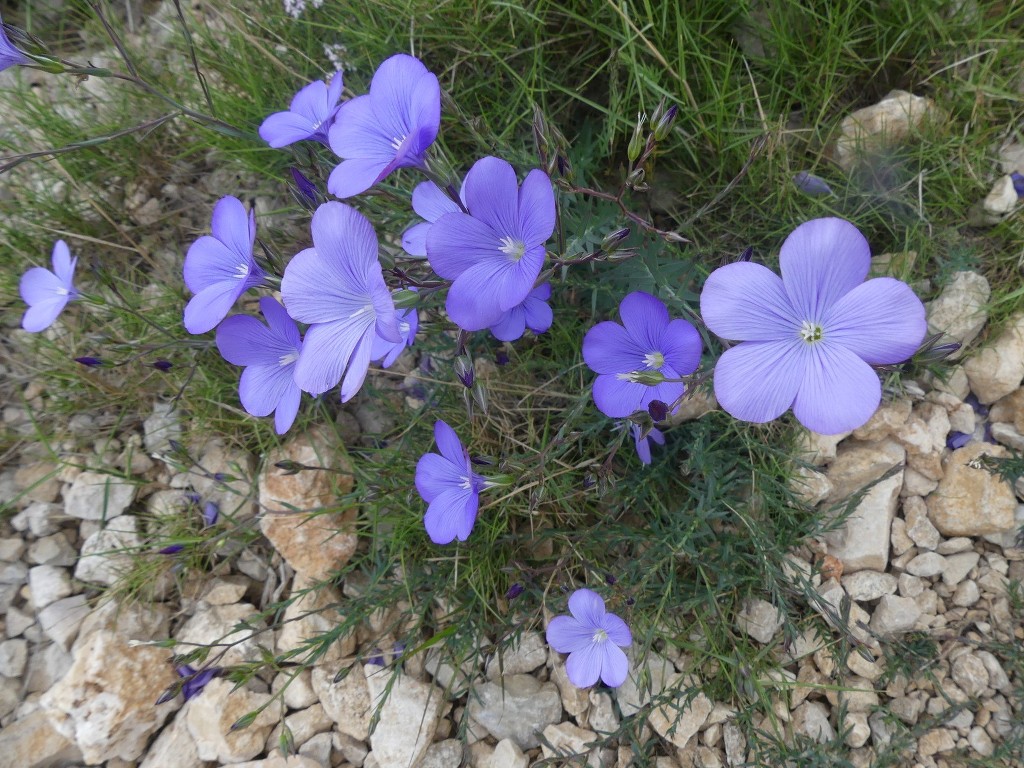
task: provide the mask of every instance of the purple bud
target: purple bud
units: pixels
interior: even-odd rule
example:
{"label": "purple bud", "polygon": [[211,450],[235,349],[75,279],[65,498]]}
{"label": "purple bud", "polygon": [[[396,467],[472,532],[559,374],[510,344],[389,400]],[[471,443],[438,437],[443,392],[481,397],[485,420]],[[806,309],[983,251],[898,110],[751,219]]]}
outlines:
{"label": "purple bud", "polygon": [[198,504],[201,500],[201,495],[195,492],[185,492],[185,499],[187,503],[194,504]]}
{"label": "purple bud", "polygon": [[743,262],[751,262],[754,252],[753,246],[747,246],[743,251],[738,258],[738,261]]}
{"label": "purple bud", "polygon": [[1015,171],[1010,174],[1013,186],[1019,198],[1024,198],[1024,174]]}
{"label": "purple bud", "polygon": [[952,450],[957,450],[967,444],[973,437],[971,434],[955,431],[949,433],[947,440],[947,447]]}
{"label": "purple bud", "polygon": [[610,573],[606,573],[605,576],[605,581],[607,585],[612,586],[617,583],[617,577]]}
{"label": "purple bud", "polygon": [[176,554],[184,549],[184,545],[180,544],[173,544],[175,545],[170,545],[159,550],[158,551],[159,554],[167,555]]}
{"label": "purple bud", "polygon": [[810,196],[815,197],[831,195],[834,194],[828,184],[822,179],[806,171],[801,171],[794,176],[793,182],[800,191]]}
{"label": "purple bud", "polygon": [[626,605],[628,606],[632,606],[636,603],[635,598],[631,597],[628,597],[626,601]]}
{"label": "purple bud", "polygon": [[215,472],[212,477],[215,482],[223,483],[231,477],[225,473],[221,472]]}
{"label": "purple bud", "polygon": [[668,408],[667,404],[659,400],[652,400],[648,406],[648,412],[652,420],[656,422],[664,421],[668,414]]}
{"label": "purple bud", "polygon": [[453,367],[457,377],[467,389],[473,387],[475,375],[472,362],[467,356],[460,356],[455,359]]}
{"label": "purple bud", "polygon": [[295,185],[292,191],[297,202],[303,207],[312,212],[320,205],[320,195],[315,185],[304,175],[297,168],[290,168]]}
{"label": "purple bud", "polygon": [[653,131],[654,137],[657,141],[663,140],[668,134],[676,118],[678,111],[678,105],[672,105],[667,111],[656,120]]}
{"label": "purple bud", "polygon": [[186,701],[199,695],[205,686],[221,672],[221,668],[215,667],[208,667],[196,673],[194,672],[186,678],[182,689],[182,693]]}
{"label": "purple bud", "polygon": [[626,227],[607,234],[603,239],[600,248],[604,253],[612,253],[617,250],[620,245],[630,236],[631,232],[630,228]]}
{"label": "purple bud", "polygon": [[152,367],[162,372],[166,372],[170,370],[174,365],[169,361],[160,359],[152,363]]}
{"label": "purple bud", "polygon": [[168,445],[171,451],[177,453],[182,452],[183,448],[180,442],[176,440],[172,439],[168,439]]}
{"label": "purple bud", "polygon": [[499,349],[495,355],[495,363],[500,366],[505,366],[511,361],[507,353],[504,349]]}
{"label": "purple bud", "polygon": [[981,403],[974,393],[969,393],[965,400],[972,407],[976,414],[978,416],[983,419],[988,417],[989,411],[988,407]]}
{"label": "purple bud", "polygon": [[366,661],[366,664],[383,667],[385,662],[382,654],[380,650],[376,648],[374,648],[370,656]]}
{"label": "purple bud", "polygon": [[85,356],[83,357],[78,357],[74,358],[75,361],[87,367],[97,367],[103,365],[103,361],[95,357]]}
{"label": "purple bud", "polygon": [[574,175],[572,166],[569,160],[561,154],[556,155],[556,163],[560,176],[571,181]]}
{"label": "purple bud", "polygon": [[596,486],[597,484],[597,480],[593,474],[588,473],[584,477],[582,485],[584,490],[587,490]]}
{"label": "purple bud", "polygon": [[202,518],[205,526],[207,527],[215,525],[219,517],[219,507],[215,501],[208,501],[205,505],[202,514]]}
{"label": "purple bud", "polygon": [[513,583],[506,592],[505,595],[506,600],[511,601],[522,595],[525,589],[520,583]]}

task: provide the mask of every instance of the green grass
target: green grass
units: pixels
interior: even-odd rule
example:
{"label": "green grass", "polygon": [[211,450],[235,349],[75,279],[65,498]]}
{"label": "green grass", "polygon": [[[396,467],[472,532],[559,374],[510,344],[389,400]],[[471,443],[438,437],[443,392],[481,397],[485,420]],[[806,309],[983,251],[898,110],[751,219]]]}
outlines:
{"label": "green grass", "polygon": [[[674,313],[693,317],[703,276],[751,245],[759,260],[772,264],[784,236],[803,220],[832,214],[848,218],[864,231],[875,253],[917,251],[908,280],[919,281],[929,299],[957,269],[979,269],[991,281],[994,326],[1024,307],[1018,272],[1024,237],[1019,214],[988,230],[967,226],[967,211],[997,179],[996,148],[1021,123],[1022,7],[991,3],[950,15],[947,2],[769,3],[752,22],[748,2],[496,2],[377,0],[366,4],[332,2],[293,21],[275,0],[208,7],[188,24],[210,99],[208,103],[173,16],[159,42],[139,51],[115,9],[108,9],[145,78],[186,105],[239,129],[234,137],[180,116],[159,126],[11,170],[0,206],[2,300],[16,325],[18,277],[28,264],[46,264],[54,238],[65,237],[79,256],[80,285],[99,302],[69,307],[57,333],[13,336],[14,364],[2,392],[13,403],[27,381],[45,382],[43,407],[31,407],[37,435],[55,456],[67,453],[67,422],[76,413],[119,412],[113,432],[139,426],[157,400],[175,400],[192,439],[216,436],[261,458],[282,442],[268,421],[248,418],[237,403],[237,370],[220,359],[209,335],[191,338],[181,326],[181,260],[222,194],[258,201],[260,240],[280,263],[309,244],[308,219],[289,198],[289,165],[322,182],[334,163],[323,147],[270,150],[254,134],[263,116],[286,107],[294,90],[325,73],[324,44],[344,44],[346,89],[362,94],[378,62],[395,51],[415,51],[438,76],[447,94],[440,144],[458,171],[483,154],[498,153],[524,170],[537,162],[531,129],[535,106],[562,135],[578,184],[614,190],[626,169],[625,150],[639,111],[651,113],[662,98],[681,107],[674,129],[647,168],[650,193],[627,193],[625,204],[660,228],[677,229],[693,243],[682,247],[633,232],[637,258],[564,269],[551,332],[515,345],[507,367],[492,364],[504,346],[479,333],[468,342],[489,407],[467,411],[466,394],[447,366],[457,349],[437,311],[424,319],[416,350],[436,365],[409,373],[423,408],[408,407],[395,370],[370,378],[355,408],[374,403],[390,417],[386,432],[346,443],[357,483],[337,508],[358,504],[360,547],[338,578],[366,585],[361,595],[346,599],[344,623],[313,644],[318,654],[383,606],[403,605],[386,628],[413,655],[435,647],[455,662],[507,648],[524,629],[542,629],[544,612],[564,612],[566,590],[588,583],[633,627],[636,657],[668,647],[684,652],[712,699],[769,713],[780,658],[734,629],[742,600],[759,596],[784,610],[786,638],[814,623],[811,587],[784,570],[785,554],[832,523],[795,502],[789,489],[793,433],[790,425],[744,426],[717,412],[672,429],[650,468],[641,468],[629,438],[593,409],[579,345],[586,327],[613,316],[621,295],[637,288],[660,294]],[[2,99],[22,127],[0,135],[3,156],[64,146],[156,120],[173,110],[124,82],[90,80],[99,98],[68,82],[13,77]],[[513,475],[513,485],[485,493],[474,535],[463,545],[436,548],[426,539],[412,473],[438,417],[451,423],[472,453],[492,462],[479,471]],[[895,88],[932,97],[944,115],[904,144],[848,176],[829,161],[826,150],[842,118]],[[201,530],[193,517],[147,521],[147,542],[118,595],[141,598],[170,566],[157,548],[181,542],[178,579],[202,578],[244,544],[258,545],[252,528]],[[783,739],[783,725],[740,718],[760,762],[846,766],[848,748]],[[587,251],[626,221],[610,204],[561,193],[567,258]],[[397,235],[411,220],[407,195],[418,178],[403,172],[354,202],[384,234]],[[73,60],[98,47],[103,31],[84,6],[58,21],[28,14],[33,29]],[[354,412],[331,395],[304,406],[293,432],[318,423],[341,425]],[[826,178],[836,196],[807,198],[790,181],[802,169]],[[889,657],[911,665],[934,651],[910,638]],[[619,736],[640,755],[652,753],[636,721],[625,721]],[[233,673],[239,679],[265,668],[290,669],[291,659],[270,657]],[[87,121],[60,106],[80,98],[92,104]],[[109,367],[86,370],[72,359],[83,354],[102,357]],[[996,652],[1021,674],[1019,651],[1010,645]],[[6,432],[0,450],[16,452],[25,437]],[[285,602],[261,606],[270,622],[283,615]],[[1007,760],[1020,753],[1022,738],[1003,747]],[[159,203],[153,217],[138,213],[150,197]],[[739,28],[758,38],[757,44],[737,44]],[[836,653],[857,652],[840,633]],[[159,358],[174,363],[166,374],[150,367]],[[510,602],[504,595],[516,583],[525,591]]]}

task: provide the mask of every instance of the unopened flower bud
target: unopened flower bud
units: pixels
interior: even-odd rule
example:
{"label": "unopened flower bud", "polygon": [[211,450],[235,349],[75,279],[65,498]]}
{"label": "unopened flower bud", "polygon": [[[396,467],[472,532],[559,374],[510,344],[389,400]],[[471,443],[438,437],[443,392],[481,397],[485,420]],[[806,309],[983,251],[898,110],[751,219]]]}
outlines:
{"label": "unopened flower bud", "polygon": [[660,400],[652,400],[648,406],[648,412],[654,422],[664,421],[668,414],[668,407],[666,403]]}
{"label": "unopened flower bud", "polygon": [[473,387],[475,376],[472,360],[466,356],[460,355],[454,361],[453,367],[457,377],[467,389]]}
{"label": "unopened flower bud", "polygon": [[165,360],[158,360],[152,363],[152,367],[162,372],[166,372],[170,370],[173,366],[172,362]]}
{"label": "unopened flower bud", "polygon": [[75,361],[88,367],[98,367],[103,365],[103,361],[99,358],[87,356],[73,358]]}
{"label": "unopened flower bud", "polygon": [[481,382],[477,381],[472,389],[473,399],[483,413],[487,413],[489,401],[486,389]]}
{"label": "unopened flower bud", "polygon": [[641,186],[643,186],[643,182],[645,177],[645,172],[643,168],[636,168],[627,177],[626,182],[626,186],[630,188],[636,189]]}
{"label": "unopened flower bud", "polygon": [[320,194],[313,182],[294,167],[290,169],[295,186],[291,188],[293,196],[297,203],[308,211],[313,212],[323,202]]}
{"label": "unopened flower bud", "polygon": [[213,501],[208,501],[204,506],[202,514],[202,518],[205,526],[209,527],[215,524],[219,517],[219,507],[217,503]]}
{"label": "unopened flower bud", "polygon": [[574,177],[574,171],[569,159],[560,153],[556,157],[556,163],[559,175],[569,181],[572,181]]}
{"label": "unopened flower bud", "polygon": [[520,583],[513,583],[505,594],[506,600],[511,601],[522,595],[525,589]]}
{"label": "unopened flower bud", "polygon": [[647,116],[640,112],[638,115],[638,121],[627,147],[627,157],[632,164],[638,159],[645,145],[645,137],[643,127]]}
{"label": "unopened flower bud", "polygon": [[820,178],[806,171],[801,171],[794,176],[793,181],[795,186],[802,192],[810,196],[815,197],[832,195],[833,192],[827,183]]}
{"label": "unopened flower bud", "polygon": [[603,239],[600,248],[604,253],[612,253],[617,250],[619,246],[630,236],[631,232],[630,228],[626,227],[607,234]]}
{"label": "unopened flower bud", "polygon": [[672,104],[665,113],[657,118],[654,122],[653,134],[656,141],[661,141],[666,138],[676,118],[678,111],[678,107]]}
{"label": "unopened flower bud", "polygon": [[743,251],[738,258],[738,261],[743,262],[750,262],[753,256],[754,250],[752,246],[747,246]]}
{"label": "unopened flower bud", "polygon": [[284,475],[287,476],[296,474],[306,468],[304,464],[291,460],[283,460],[275,462],[274,466],[279,469],[284,470]]}

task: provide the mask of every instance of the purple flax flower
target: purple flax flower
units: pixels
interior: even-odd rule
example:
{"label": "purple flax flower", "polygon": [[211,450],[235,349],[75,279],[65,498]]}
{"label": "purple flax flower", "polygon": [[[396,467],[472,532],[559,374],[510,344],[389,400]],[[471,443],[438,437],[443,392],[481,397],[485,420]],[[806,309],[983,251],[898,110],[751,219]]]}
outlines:
{"label": "purple flax flower", "polygon": [[0,19],[0,71],[16,65],[28,65],[34,63],[31,59],[18,49],[13,44],[8,37],[6,27]]}
{"label": "purple flax flower", "polygon": [[625,622],[617,615],[606,612],[603,599],[593,591],[584,588],[575,591],[567,601],[571,616],[557,616],[549,623],[546,634],[547,641],[557,652],[569,654],[566,664],[566,674],[575,687],[584,688],[594,685],[599,678],[609,687],[617,687],[625,682],[628,672],[628,660],[621,648],[630,647],[632,640],[631,633]]}
{"label": "purple flax flower", "polygon": [[327,202],[314,212],[311,227],[314,246],[293,257],[285,270],[281,290],[289,314],[298,321],[310,324],[294,372],[295,382],[305,391],[319,396],[342,381],[341,398],[344,403],[354,396],[364,382],[376,337],[395,343],[403,341],[392,297],[385,283],[378,257],[378,240],[369,220],[352,208],[339,202]]}
{"label": "purple flax flower", "polygon": [[72,283],[77,257],[71,257],[67,244],[62,240],[57,240],[52,251],[52,261],[53,271],[40,267],[31,268],[22,276],[19,287],[21,297],[29,307],[22,317],[22,329],[31,332],[40,332],[49,327],[56,319],[70,300],[77,298],[79,294]]}
{"label": "purple flax flower", "polygon": [[469,213],[457,212],[445,214],[432,224],[427,235],[427,255],[437,275],[454,281],[449,291],[446,306],[450,318],[461,328],[468,331],[481,330],[498,324],[502,315],[523,302],[534,287],[546,254],[544,245],[553,232],[555,221],[555,202],[550,180],[543,171],[534,168],[519,187],[515,172],[510,163],[495,157],[485,157],[475,163],[466,176],[463,192]]}
{"label": "purple flax flower", "polygon": [[637,453],[643,464],[650,465],[652,461],[651,448],[651,444],[654,443],[661,445],[665,445],[665,439],[663,433],[656,428],[652,428],[644,438],[640,437],[641,431],[639,425],[631,424],[630,428],[632,436],[634,440]]}
{"label": "purple flax flower", "polygon": [[514,341],[522,337],[527,328],[538,335],[547,331],[553,322],[553,315],[550,307],[546,302],[551,298],[551,288],[549,283],[544,283],[531,291],[521,303],[504,313],[498,322],[490,327],[491,333],[499,340],[509,342]]}
{"label": "purple flax flower", "polygon": [[198,672],[188,665],[179,665],[176,669],[177,674],[185,680],[181,690],[183,696],[186,701],[193,698],[201,693],[204,687],[220,673],[221,669],[218,667],[208,667],[203,669]]}
{"label": "purple flax flower", "polygon": [[715,394],[723,409],[738,419],[759,423],[771,421],[792,407],[796,418],[807,428],[822,434],[835,434],[854,429],[868,421],[880,402],[881,384],[871,365],[899,363],[914,354],[926,332],[924,305],[906,284],[890,277],[865,281],[870,267],[870,250],[866,240],[853,224],[839,218],[820,218],[799,225],[786,239],[780,251],[781,278],[759,263],[733,263],[717,269],[708,278],[701,294],[701,310],[706,326],[720,337],[744,342],[725,351],[716,366],[714,377]]}
{"label": "purple flax flower", "polygon": [[[403,234],[402,243],[403,249],[412,256],[426,257],[427,253],[426,238],[431,225],[444,215],[450,213],[458,213],[463,209],[432,181],[426,181],[417,185],[412,194],[412,206],[415,212],[425,220],[408,228]],[[465,205],[464,188],[460,193],[460,198]]]}
{"label": "purple flax flower", "polygon": [[398,331],[402,339],[398,342],[394,342],[375,334],[370,359],[379,362],[384,369],[388,368],[394,363],[405,348],[413,345],[418,328],[418,314],[414,307],[397,312]]}
{"label": "purple flax flower", "polygon": [[650,294],[638,291],[628,294],[619,305],[623,325],[610,321],[601,322],[588,331],[583,342],[583,356],[587,365],[598,374],[593,389],[595,406],[606,415],[613,418],[626,417],[638,410],[646,410],[652,401],[659,400],[671,406],[685,391],[684,383],[664,380],[680,378],[693,372],[699,363],[702,345],[699,334],[690,323],[682,319],[670,320],[668,311],[664,303]]}
{"label": "purple flax flower", "polygon": [[203,522],[205,527],[209,527],[215,525],[219,517],[219,505],[213,501],[207,501],[205,504],[201,514]]}
{"label": "purple flax flower", "polygon": [[491,486],[488,480],[472,471],[470,458],[453,429],[443,421],[437,420],[434,430],[435,438],[440,454],[430,453],[424,454],[418,462],[415,475],[416,488],[428,506],[424,519],[424,525],[431,540],[437,544],[447,544],[456,539],[466,541],[474,526],[478,508],[480,492]]}
{"label": "purple flax flower", "polygon": [[258,133],[271,147],[280,148],[302,140],[315,140],[329,147],[328,131],[340,107],[339,100],[341,96],[343,79],[341,72],[335,72],[331,78],[329,86],[320,80],[314,81],[300,90],[292,99],[289,111],[279,112],[268,116],[259,127]]}
{"label": "purple flax flower", "polygon": [[331,172],[327,190],[341,199],[362,193],[400,167],[424,167],[426,151],[436,138],[440,123],[440,88],[437,78],[415,57],[398,53],[384,61],[374,74],[368,94],[354,98],[343,104],[329,132],[329,146],[344,161]]}
{"label": "purple flax flower", "polygon": [[296,324],[281,305],[272,296],[260,299],[260,308],[269,325],[265,326],[256,318],[246,315],[234,315],[223,321],[217,329],[216,342],[221,355],[232,364],[246,366],[240,378],[239,395],[245,411],[259,417],[275,412],[275,429],[278,434],[284,434],[293,423],[300,404],[301,390],[294,380],[295,367],[303,345]]}
{"label": "purple flax flower", "polygon": [[262,282],[265,274],[252,257],[256,231],[254,211],[247,213],[241,201],[228,195],[217,202],[213,212],[211,225],[212,235],[201,236],[189,249],[184,262],[184,279],[187,286],[195,295],[188,303],[184,312],[184,325],[191,334],[207,333],[218,324],[244,292]]}

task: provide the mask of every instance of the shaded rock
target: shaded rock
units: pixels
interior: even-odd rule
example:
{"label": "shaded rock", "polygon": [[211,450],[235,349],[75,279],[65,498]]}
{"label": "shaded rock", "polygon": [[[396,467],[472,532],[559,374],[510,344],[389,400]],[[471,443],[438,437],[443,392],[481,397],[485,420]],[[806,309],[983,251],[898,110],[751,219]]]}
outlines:
{"label": "shaded rock", "polygon": [[486,758],[478,763],[479,768],[527,768],[529,760],[513,739],[507,738],[499,741],[493,752]]}
{"label": "shaded rock", "polygon": [[569,680],[564,663],[559,659],[552,665],[550,680],[556,684],[560,693],[563,707],[570,716],[578,719],[586,712],[590,705],[590,696],[591,690],[578,688]]}
{"label": "shaded rock", "polygon": [[793,472],[789,479],[789,486],[799,502],[808,506],[815,506],[829,496],[835,489],[826,474],[801,465],[795,467]]}
{"label": "shaded rock", "polygon": [[338,731],[360,741],[366,741],[369,736],[369,727],[372,714],[370,703],[370,692],[363,666],[356,663],[340,681],[334,682],[338,667],[315,667],[312,672],[311,684],[325,712],[335,723]]}
{"label": "shaded rock", "polygon": [[951,677],[964,693],[973,698],[979,697],[989,685],[989,675],[985,665],[979,657],[971,653],[963,653],[952,662],[951,669]]}
{"label": "shaded rock", "polygon": [[1005,175],[997,180],[982,202],[982,207],[985,212],[995,217],[1002,217],[1011,212],[1016,206],[1019,198],[1011,176]]}
{"label": "shaded rock", "polygon": [[959,584],[977,564],[980,558],[979,552],[969,551],[951,555],[945,558],[944,568],[942,572],[942,578],[944,583],[949,586],[955,586]]}
{"label": "shaded rock", "polygon": [[[982,275],[968,270],[955,273],[936,299],[926,304],[929,333],[943,333],[953,341],[959,342],[965,347],[978,336],[987,320],[987,305],[991,292],[988,280]],[[955,359],[963,355],[965,350],[961,349],[951,357]]]}
{"label": "shaded rock", "polygon": [[964,368],[973,392],[983,404],[990,404],[1011,393],[1019,387],[1024,376],[1024,314],[1016,315],[1008,321],[998,337],[964,362]]}
{"label": "shaded rock", "polygon": [[590,703],[589,714],[589,727],[600,733],[611,733],[618,729],[620,721],[614,709],[611,697],[608,693],[592,690],[588,694]]}
{"label": "shaded rock", "polygon": [[81,626],[91,611],[84,593],[53,602],[37,613],[37,619],[42,630],[45,635],[67,652],[78,635]]}
{"label": "shaded rock", "polygon": [[503,648],[501,652],[494,655],[488,662],[486,666],[486,675],[488,679],[494,680],[504,675],[529,673],[546,663],[548,650],[546,642],[540,632],[534,631],[523,631],[515,645]]}
{"label": "shaded rock", "polygon": [[80,557],[74,572],[75,579],[84,582],[112,586],[131,568],[133,563],[131,553],[136,552],[142,542],[137,532],[137,518],[132,515],[122,515],[108,523],[106,527],[90,535],[83,544]]}
{"label": "shaded rock", "polygon": [[448,739],[430,744],[418,768],[449,768],[462,765],[464,753],[463,744],[457,739]]}
{"label": "shaded rock", "polygon": [[182,440],[182,428],[179,415],[172,403],[154,403],[152,414],[145,419],[143,426],[144,434],[144,444],[147,452],[151,454],[167,454],[171,452],[171,440],[176,441],[180,444]]}
{"label": "shaded rock", "polygon": [[3,764],[12,768],[58,768],[80,762],[83,758],[82,753],[75,744],[56,728],[49,712],[44,709],[39,709],[18,720],[3,727],[0,731],[0,752]]}
{"label": "shaded rock", "polygon": [[906,571],[912,575],[922,578],[929,578],[942,573],[946,566],[946,561],[944,557],[934,552],[925,552],[911,559],[906,565]]}
{"label": "shaded rock", "polygon": [[224,763],[237,763],[252,759],[263,751],[267,735],[280,716],[279,707],[269,706],[261,712],[250,726],[231,731],[232,725],[271,700],[269,695],[245,689],[232,690],[235,684],[223,679],[215,679],[206,685],[201,695],[189,701],[183,712],[187,729],[194,739],[199,757],[204,760],[215,760]]}
{"label": "shaded rock", "polygon": [[899,471],[891,477],[875,484],[863,497],[841,526],[825,535],[830,554],[840,559],[846,573],[864,569],[884,571],[888,563],[891,528],[903,482],[903,472]]}
{"label": "shaded rock", "polygon": [[170,609],[165,605],[158,603],[130,602],[120,603],[113,600],[104,600],[86,618],[80,627],[80,635],[85,637],[100,629],[115,631],[124,639],[136,641],[145,641],[167,638],[169,630]]}
{"label": "shaded rock", "polygon": [[[661,705],[652,710],[649,720],[651,727],[660,735],[679,749],[685,748],[692,738],[704,724],[714,707],[713,703],[704,693],[698,693],[687,701],[687,694],[681,694],[680,698],[672,704]],[[700,684],[695,678],[684,678],[676,674],[676,680],[681,678],[682,688],[693,687]]]}
{"label": "shaded rock", "polygon": [[886,635],[898,634],[912,630],[916,624],[921,612],[916,599],[886,595],[880,599],[871,617],[870,625],[872,630],[879,634]]}
{"label": "shaded rock", "polygon": [[198,465],[204,469],[206,473],[192,473],[192,487],[203,497],[203,501],[214,501],[225,516],[241,519],[249,518],[255,510],[251,497],[251,489],[256,466],[256,459],[250,454],[237,448],[225,446],[222,440],[216,438],[206,443],[198,453]]}
{"label": "shaded rock", "polygon": [[74,481],[64,498],[64,511],[66,515],[85,520],[104,520],[109,521],[123,514],[133,501],[138,487],[130,481],[107,474],[85,470]]}
{"label": "shaded rock", "polygon": [[[634,661],[631,648],[627,653],[631,666],[630,673],[623,684],[613,691],[623,717],[628,717],[638,712],[645,703],[659,696],[668,684],[679,677],[669,660],[653,651],[649,652],[641,664]],[[646,666],[646,672],[640,668]]]}
{"label": "shaded rock", "polygon": [[0,642],[0,676],[11,678],[20,677],[25,669],[27,658],[27,640],[17,638]]}
{"label": "shaded rock", "polygon": [[905,424],[910,415],[912,407],[911,400],[901,399],[883,401],[875,412],[867,422],[853,432],[854,439],[862,441],[875,441],[884,439],[892,435]]}
{"label": "shaded rock", "polygon": [[206,768],[207,762],[200,758],[193,737],[188,731],[183,712],[179,712],[168,726],[164,728],[156,739],[150,746],[138,768]]}
{"label": "shaded rock", "polygon": [[433,740],[444,703],[442,691],[432,685],[420,682],[404,675],[398,678],[386,693],[391,674],[378,667],[375,672],[367,674],[367,682],[371,699],[371,708],[380,708],[379,722],[370,737],[371,751],[381,766],[401,766],[418,764]]}
{"label": "shaded rock", "polygon": [[736,627],[757,641],[763,644],[769,643],[781,627],[784,619],[782,612],[770,603],[764,600],[751,598],[745,601],[741,610],[736,617]]}
{"label": "shaded rock", "polygon": [[27,560],[32,563],[40,565],[65,566],[73,566],[78,556],[77,550],[68,540],[63,531],[38,539],[29,546],[27,554]]}
{"label": "shaded rock", "polygon": [[28,576],[29,587],[32,595],[32,602],[36,609],[42,609],[54,602],[72,594],[72,587],[68,571],[63,568],[47,565],[39,565],[29,569]]}
{"label": "shaded rock", "polygon": [[37,461],[20,467],[15,471],[14,478],[15,486],[23,492],[25,498],[35,502],[54,502],[59,495],[61,485],[57,476],[58,468],[54,463],[47,461]]}
{"label": "shaded rock", "polygon": [[[294,661],[305,660],[319,648],[319,644],[309,642],[317,637],[333,630],[343,618],[338,610],[342,599],[340,593],[333,587],[322,585],[314,589],[315,582],[309,581],[297,573],[292,589],[292,595],[297,595],[285,610],[281,627],[277,634],[277,650],[279,654],[293,651],[300,652],[290,658]],[[355,637],[351,634],[340,638],[331,644],[324,654],[319,657],[318,664],[335,665],[355,651]]]}
{"label": "shaded rock", "polygon": [[817,702],[806,701],[792,712],[791,722],[794,732],[805,736],[819,743],[826,743],[835,739],[835,733],[829,722],[827,707]]}
{"label": "shaded rock", "polygon": [[827,475],[835,488],[827,500],[832,503],[842,501],[884,475],[888,470],[905,463],[906,451],[899,443],[891,439],[866,443],[852,442],[844,444],[829,468]]}
{"label": "shaded rock", "polygon": [[952,452],[943,463],[944,476],[936,490],[926,500],[930,520],[944,536],[976,536],[1007,531],[1013,527],[1017,502],[1012,487],[980,466],[980,456],[987,455],[1002,457],[1007,455],[1004,448],[984,443],[970,443]]}
{"label": "shaded rock", "polygon": [[[179,629],[175,636],[179,643],[198,645],[210,645],[215,643],[230,644],[218,665],[226,666],[260,659],[259,640],[259,632],[266,628],[263,620],[257,618],[258,610],[252,605],[245,602],[231,605],[215,606],[198,605],[196,613]],[[247,622],[252,628],[234,629],[241,622]]]}
{"label": "shaded rock", "polygon": [[590,750],[587,745],[597,740],[597,733],[579,727],[570,722],[565,722],[548,726],[542,731],[547,743],[542,745],[542,753],[545,758],[549,759],[557,757],[566,758],[576,755],[587,755]]}
{"label": "shaded rock", "polygon": [[901,90],[894,90],[874,105],[857,110],[842,120],[840,127],[840,134],[831,148],[831,156],[844,170],[849,171],[855,166],[859,157],[864,154],[871,155],[902,143],[926,123],[943,119],[942,113],[930,98],[917,96]]}
{"label": "shaded rock", "polygon": [[42,697],[41,706],[60,712],[54,724],[62,733],[77,744],[86,763],[95,764],[117,757],[129,761],[139,759],[150,737],[177,706],[173,701],[154,706],[154,691],[162,691],[177,679],[170,662],[171,651],[149,646],[132,646],[113,632],[99,631],[92,634],[76,647],[72,666],[61,680]]}
{"label": "shaded rock", "polygon": [[896,593],[897,585],[897,579],[890,574],[869,570],[862,570],[842,577],[841,582],[843,587],[852,600],[860,602],[866,602],[878,599],[884,595]]}
{"label": "shaded rock", "polygon": [[906,532],[909,537],[918,547],[928,550],[934,550],[938,547],[940,540],[940,534],[928,518],[926,504],[921,497],[913,496],[905,499],[903,503],[903,510],[906,523]]}
{"label": "shaded rock", "polygon": [[800,460],[813,466],[821,466],[829,463],[836,458],[838,444],[850,433],[843,433],[836,435],[822,435],[806,429],[801,429],[798,435],[797,444],[797,455]]}
{"label": "shaded rock", "polygon": [[280,756],[234,764],[233,768],[324,768],[324,764],[313,758],[301,755],[293,755],[286,757]]}
{"label": "shaded rock", "polygon": [[512,675],[497,681],[487,681],[474,687],[469,699],[468,708],[470,716],[498,740],[511,738],[520,749],[531,749],[540,745],[540,734],[546,726],[560,722],[562,714],[561,700],[556,686],[552,683],[542,683],[530,675]]}

